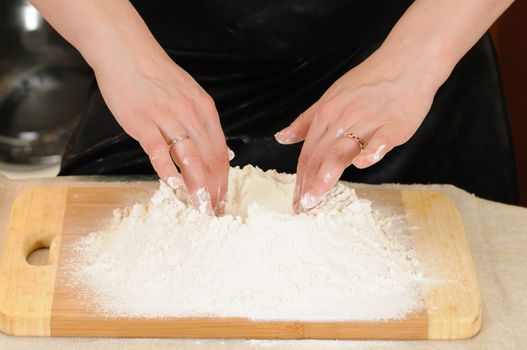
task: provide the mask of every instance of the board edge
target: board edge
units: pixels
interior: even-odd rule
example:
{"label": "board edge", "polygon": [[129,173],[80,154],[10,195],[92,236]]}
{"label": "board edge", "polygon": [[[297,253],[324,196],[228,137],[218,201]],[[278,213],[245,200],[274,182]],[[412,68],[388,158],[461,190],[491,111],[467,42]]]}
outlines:
{"label": "board edge", "polygon": [[[37,187],[23,190],[14,200],[10,212],[2,249],[0,255],[0,331],[6,334],[16,336],[50,336],[50,328],[51,305],[53,294],[63,218],[64,216],[67,187]],[[26,260],[27,255],[35,249],[49,245],[49,264],[44,266],[32,266]],[[33,209],[50,207],[50,211],[37,210],[35,215]],[[42,197],[41,201],[34,202],[35,197]],[[20,278],[21,273],[26,278]],[[32,237],[28,236],[30,230]],[[11,277],[17,275],[16,279]]]}

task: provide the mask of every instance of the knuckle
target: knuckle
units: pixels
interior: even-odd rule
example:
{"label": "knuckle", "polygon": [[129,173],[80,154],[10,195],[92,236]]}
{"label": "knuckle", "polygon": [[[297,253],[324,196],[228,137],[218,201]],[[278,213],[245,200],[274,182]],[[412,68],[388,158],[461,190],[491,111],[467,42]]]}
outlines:
{"label": "knuckle", "polygon": [[182,97],[177,104],[175,108],[179,115],[180,114],[181,114],[186,117],[194,116],[196,113],[194,104],[193,100],[185,97]]}
{"label": "knuckle", "polygon": [[404,143],[405,141],[403,135],[399,133],[394,134],[386,135],[385,136],[379,138],[382,140],[382,144],[389,145],[399,145]]}
{"label": "knuckle", "polygon": [[328,118],[334,116],[336,112],[337,102],[334,100],[330,100],[321,104],[318,110],[317,114],[321,116],[323,118]]}
{"label": "knuckle", "polygon": [[304,113],[301,113],[294,121],[293,119],[292,125],[301,124],[307,122],[307,115],[304,111]]}
{"label": "knuckle", "polygon": [[152,160],[152,164],[158,173],[162,173],[162,174],[170,172],[170,171],[174,166],[173,162],[168,159],[162,158],[159,158]]}
{"label": "knuckle", "polygon": [[315,106],[311,106],[311,107],[299,115],[293,122],[294,123],[310,123],[314,116],[316,108]]}
{"label": "knuckle", "polygon": [[412,133],[407,130],[409,129],[403,128],[405,129],[400,129],[398,133],[397,133],[393,143],[395,144],[393,145],[400,145],[406,142],[411,138],[412,134]]}
{"label": "knuckle", "polygon": [[164,150],[164,149],[166,145],[158,140],[156,139],[147,138],[143,138],[140,142],[141,145],[149,157],[153,157],[157,155]]}
{"label": "knuckle", "polygon": [[340,144],[335,144],[331,149],[328,156],[333,159],[340,160],[344,158],[347,154],[348,152],[346,148]]}
{"label": "knuckle", "polygon": [[312,122],[309,127],[310,132],[312,128],[314,130],[312,131],[317,131],[324,134],[329,130],[330,125],[328,122],[328,118],[324,117],[323,115],[317,114],[313,116]]}
{"label": "knuckle", "polygon": [[186,88],[186,91],[190,96],[199,97],[203,94],[203,90],[197,85],[193,84],[192,85]]}
{"label": "knuckle", "polygon": [[349,105],[343,109],[340,117],[342,118],[340,119],[347,119],[356,115],[357,113],[355,106]]}
{"label": "knuckle", "polygon": [[397,126],[395,125],[386,125],[386,127],[379,131],[376,136],[384,141],[385,144],[396,145],[400,145],[406,142],[411,136],[407,128],[402,125]]}
{"label": "knuckle", "polygon": [[206,109],[209,111],[215,111],[216,109],[215,101],[214,100],[211,96],[204,92],[203,91],[200,97],[200,102],[204,107]]}
{"label": "knuckle", "polygon": [[152,111],[154,111],[159,114],[162,115],[170,114],[173,108],[173,102],[168,99],[166,97],[164,98],[160,98],[156,99],[155,104],[153,105],[154,107],[150,106],[147,110],[145,107],[145,113],[150,113],[151,115]]}
{"label": "knuckle", "polygon": [[127,134],[139,142],[144,139],[147,139],[152,132],[152,121],[147,118],[143,117],[138,117],[134,115],[118,121],[121,125]]}
{"label": "knuckle", "polygon": [[138,127],[134,126],[132,127],[125,127],[123,128],[129,136],[136,140],[140,140],[142,137],[142,133],[140,129]]}
{"label": "knuckle", "polygon": [[317,169],[321,166],[322,162],[322,161],[319,156],[315,155],[312,155],[308,157],[306,161],[306,168],[311,169]]}
{"label": "knuckle", "polygon": [[194,86],[189,88],[188,95],[190,97],[183,97],[184,102],[183,104],[189,106],[183,107],[186,111],[190,111],[190,107],[195,110],[197,105],[210,112],[216,111],[216,106],[214,101],[212,97],[205,91],[199,86]]}
{"label": "knuckle", "polygon": [[220,169],[227,168],[228,166],[228,156],[227,152],[223,152],[214,155],[207,160],[206,165],[208,169],[218,170]]}
{"label": "knuckle", "polygon": [[192,167],[200,162],[201,162],[201,156],[198,151],[198,150],[193,147],[183,152],[183,154],[179,157],[178,157],[182,166],[185,166]]}

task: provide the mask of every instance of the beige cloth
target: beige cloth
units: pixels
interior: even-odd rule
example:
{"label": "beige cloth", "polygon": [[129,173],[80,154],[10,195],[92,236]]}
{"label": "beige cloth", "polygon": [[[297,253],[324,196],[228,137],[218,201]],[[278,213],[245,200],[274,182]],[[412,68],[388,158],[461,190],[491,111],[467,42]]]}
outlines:
{"label": "beige cloth", "polygon": [[[301,341],[217,340],[143,339],[67,338],[12,337],[0,333],[0,350],[25,349],[69,349],[226,349],[326,349],[468,349],[527,349],[527,209],[483,200],[454,187],[446,185],[414,185],[410,186],[396,185],[380,185],[384,188],[406,188],[435,190],[449,195],[457,205],[464,222],[474,260],[482,295],[483,305],[482,327],[480,333],[472,339],[459,341],[325,341],[305,340]],[[24,181],[10,181],[0,176],[0,242],[3,242],[10,207],[13,200],[20,191],[28,187],[53,186],[106,185],[103,181],[128,181],[133,179],[92,177],[71,177]]]}

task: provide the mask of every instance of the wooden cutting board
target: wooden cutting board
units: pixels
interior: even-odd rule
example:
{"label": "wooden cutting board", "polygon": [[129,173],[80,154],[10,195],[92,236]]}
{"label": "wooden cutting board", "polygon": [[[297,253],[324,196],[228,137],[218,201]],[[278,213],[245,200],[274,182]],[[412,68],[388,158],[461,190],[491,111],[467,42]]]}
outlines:
{"label": "wooden cutting board", "polygon": [[[92,310],[86,309],[85,305],[68,286],[65,275],[60,267],[68,261],[72,242],[84,235],[102,228],[110,222],[113,209],[147,201],[159,184],[152,182],[93,187],[57,187],[29,189],[22,193],[14,202],[0,261],[0,329],[5,333],[13,335],[44,336],[170,337],[201,338],[280,338],[357,339],[454,339],[470,337],[476,334],[480,328],[482,307],[479,289],[468,244],[460,217],[452,201],[443,194],[425,191],[369,189],[357,190],[359,196],[372,200],[375,209],[390,215],[406,214],[402,232],[412,237],[412,243],[425,273],[443,282],[422,284],[423,308],[401,320],[391,320],[379,322],[318,322],[254,321],[238,318],[170,318],[148,319],[128,318],[108,319]],[[25,259],[34,249],[50,246],[48,266],[33,266]]]}

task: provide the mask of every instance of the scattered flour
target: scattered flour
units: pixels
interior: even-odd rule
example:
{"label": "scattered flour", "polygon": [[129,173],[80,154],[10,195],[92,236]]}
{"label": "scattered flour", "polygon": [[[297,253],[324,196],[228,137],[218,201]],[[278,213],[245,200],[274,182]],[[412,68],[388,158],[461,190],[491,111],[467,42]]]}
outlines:
{"label": "scattered flour", "polygon": [[353,190],[341,182],[323,199],[319,206],[304,214],[293,215],[291,207],[295,176],[246,166],[242,169],[234,168],[230,172],[227,215],[220,217],[209,216],[192,208],[166,185],[162,184],[147,204],[136,204],[130,208],[114,211],[114,224],[106,230],[85,236],[74,244],[75,257],[67,267],[71,284],[78,290],[85,303],[109,317],[241,317],[260,320],[293,320],[316,321],[397,319],[420,307],[421,301],[418,285],[422,279],[408,242],[390,234],[374,217],[370,201],[358,198]]}

